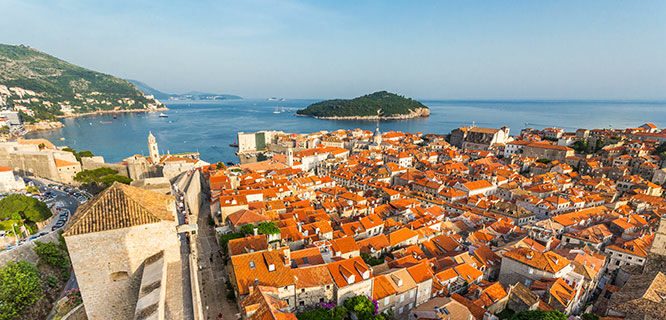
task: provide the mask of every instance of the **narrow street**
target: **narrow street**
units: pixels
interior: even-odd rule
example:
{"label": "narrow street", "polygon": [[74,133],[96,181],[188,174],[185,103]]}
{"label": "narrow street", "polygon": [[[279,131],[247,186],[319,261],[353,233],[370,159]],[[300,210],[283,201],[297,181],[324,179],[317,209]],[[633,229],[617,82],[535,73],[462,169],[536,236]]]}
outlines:
{"label": "narrow street", "polygon": [[214,227],[208,224],[208,217],[210,213],[208,199],[204,199],[203,204],[198,219],[198,235],[197,237],[199,253],[199,275],[202,285],[202,300],[204,312],[206,319],[214,320],[219,319],[220,313],[223,320],[233,320],[240,319],[240,315],[236,304],[226,299],[227,292],[226,288],[227,274],[223,260],[219,254],[220,247],[216,241]]}

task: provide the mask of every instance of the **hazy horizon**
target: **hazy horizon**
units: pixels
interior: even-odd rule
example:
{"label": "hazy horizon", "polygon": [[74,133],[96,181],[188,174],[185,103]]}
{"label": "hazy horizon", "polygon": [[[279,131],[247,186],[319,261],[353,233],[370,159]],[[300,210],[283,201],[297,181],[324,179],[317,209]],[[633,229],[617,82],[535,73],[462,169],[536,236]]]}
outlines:
{"label": "hazy horizon", "polygon": [[294,1],[206,1],[199,3],[123,1],[116,2],[7,0],[0,3],[0,9],[7,14],[0,22],[0,28],[7,30],[0,43],[24,44],[74,64],[122,78],[141,81],[158,90],[169,93],[197,91],[238,95],[247,98],[281,97],[310,99],[349,98],[381,90],[425,100],[615,100],[661,101],[666,98],[666,1],[625,2],[621,1],[559,1],[551,3],[527,1],[488,3],[434,2],[402,3],[338,1],[309,3]]}

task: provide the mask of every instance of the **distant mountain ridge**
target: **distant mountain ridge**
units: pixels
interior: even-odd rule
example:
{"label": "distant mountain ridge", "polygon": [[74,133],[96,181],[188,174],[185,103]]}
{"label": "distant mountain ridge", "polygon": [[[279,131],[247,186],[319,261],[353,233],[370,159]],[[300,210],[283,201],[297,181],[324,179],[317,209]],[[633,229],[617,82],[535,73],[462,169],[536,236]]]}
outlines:
{"label": "distant mountain ridge", "polygon": [[145,94],[152,95],[156,98],[162,100],[219,100],[242,99],[242,97],[236,95],[224,94],[220,94],[208,93],[196,91],[191,91],[187,93],[181,94],[175,94],[165,93],[149,86],[143,82],[137,80],[125,79],[129,82],[135,85],[137,89],[145,93]]}
{"label": "distant mountain ridge", "polygon": [[429,108],[418,101],[385,91],[379,91],[374,93],[351,99],[337,99],[327,100],[311,104],[306,108],[297,111],[297,115],[326,119],[359,119],[376,120],[405,119],[421,117],[428,117],[430,113]]}
{"label": "distant mountain ridge", "polygon": [[7,108],[20,112],[24,121],[29,123],[41,120],[54,120],[59,116],[66,116],[99,112],[156,110],[165,106],[153,98],[147,96],[132,84],[124,80],[105,74],[77,66],[27,46],[0,44],[0,108]]}

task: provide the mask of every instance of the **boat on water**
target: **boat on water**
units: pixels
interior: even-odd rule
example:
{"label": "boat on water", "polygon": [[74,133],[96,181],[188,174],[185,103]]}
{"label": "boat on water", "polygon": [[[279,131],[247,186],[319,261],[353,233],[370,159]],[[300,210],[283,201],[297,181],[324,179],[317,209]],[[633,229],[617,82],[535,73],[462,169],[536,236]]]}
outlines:
{"label": "boat on water", "polygon": [[273,112],[275,114],[279,114],[280,112],[277,106]]}
{"label": "boat on water", "polygon": [[160,113],[159,116],[159,117],[163,117],[164,118],[168,117],[168,115],[164,113]]}
{"label": "boat on water", "polygon": [[110,124],[113,122],[109,121],[100,121],[100,123],[105,124]]}
{"label": "boat on water", "polygon": [[236,142],[229,144],[230,147],[234,147],[235,148],[239,146],[237,142]]}
{"label": "boat on water", "polygon": [[117,115],[114,114],[113,117],[113,119],[117,119]]}

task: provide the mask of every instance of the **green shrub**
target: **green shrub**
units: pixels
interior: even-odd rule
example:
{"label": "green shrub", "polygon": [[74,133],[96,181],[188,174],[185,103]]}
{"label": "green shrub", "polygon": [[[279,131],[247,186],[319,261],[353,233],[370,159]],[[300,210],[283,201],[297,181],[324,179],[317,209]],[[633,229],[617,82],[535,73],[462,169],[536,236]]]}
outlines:
{"label": "green shrub", "polygon": [[58,283],[58,279],[56,277],[49,275],[46,279],[47,285],[52,288],[56,287]]}
{"label": "green shrub", "polygon": [[508,319],[513,320],[566,320],[567,316],[558,311],[552,311],[534,310],[532,311],[522,311],[514,314]]}
{"label": "green shrub", "polygon": [[69,259],[66,252],[64,252],[58,244],[51,242],[44,243],[39,241],[35,241],[35,246],[34,251],[39,257],[41,262],[58,269],[62,271],[67,271],[69,268]]}
{"label": "green shrub", "polygon": [[31,306],[44,296],[43,288],[39,273],[35,265],[25,261],[14,262],[10,261],[6,266],[0,269],[0,320],[7,320],[14,319],[26,308]]}

